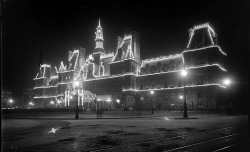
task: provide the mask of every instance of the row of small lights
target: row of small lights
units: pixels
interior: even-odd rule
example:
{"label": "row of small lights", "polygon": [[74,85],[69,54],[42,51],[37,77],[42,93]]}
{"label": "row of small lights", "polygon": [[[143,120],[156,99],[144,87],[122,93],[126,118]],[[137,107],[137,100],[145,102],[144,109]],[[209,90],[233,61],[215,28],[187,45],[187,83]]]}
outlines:
{"label": "row of small lights", "polygon": [[[86,81],[90,81],[94,80],[105,79],[117,77],[121,77],[127,75],[132,75],[137,76],[134,74],[123,74],[125,75],[114,76],[102,78],[94,79],[84,80]],[[175,71],[171,71],[158,73],[150,74],[138,75],[138,77],[152,75],[167,73],[169,73],[178,72],[182,70],[177,70]],[[226,70],[222,68],[219,64],[214,64],[210,65],[195,67],[190,67],[186,69],[198,68],[210,66],[217,66],[224,71],[226,71]],[[60,84],[68,84],[66,83],[59,83],[55,86],[46,86],[38,87],[34,87],[34,89],[43,88],[59,87],[57,86]],[[79,75],[78,76],[79,78]]]}
{"label": "row of small lights", "polygon": [[[224,82],[225,85],[228,86],[231,84],[231,80],[229,79],[225,79]],[[182,70],[181,73],[182,76],[185,77],[187,76],[187,71],[186,70]],[[75,82],[74,83],[75,86],[79,86],[79,82],[77,81]],[[151,89],[150,94],[154,94],[154,90],[152,90]],[[107,102],[111,102],[111,99],[109,98],[108,97]],[[118,102],[116,103],[120,103],[120,100],[119,99],[115,100]],[[12,103],[14,101],[12,99],[8,102]],[[49,103],[53,104],[56,102],[52,101]],[[30,102],[30,105],[34,105],[34,103]],[[180,96],[180,99],[184,98],[182,97],[184,96]],[[59,101],[56,103],[61,103],[61,101]],[[70,96],[70,99],[72,99],[72,96]],[[97,100],[100,101],[100,99]]]}
{"label": "row of small lights", "polygon": [[[29,105],[34,106],[34,103],[33,102],[29,102]],[[56,103],[54,101],[50,101],[50,105],[51,103],[52,105]],[[120,103],[120,99],[116,99],[116,102],[119,103]],[[111,99],[109,98],[108,97],[107,102],[111,102]],[[58,104],[62,103],[62,101],[57,101]],[[12,101],[14,100],[9,100],[10,103],[14,102]],[[71,99],[74,97],[70,96],[70,100]],[[100,99],[97,100],[100,101]]]}

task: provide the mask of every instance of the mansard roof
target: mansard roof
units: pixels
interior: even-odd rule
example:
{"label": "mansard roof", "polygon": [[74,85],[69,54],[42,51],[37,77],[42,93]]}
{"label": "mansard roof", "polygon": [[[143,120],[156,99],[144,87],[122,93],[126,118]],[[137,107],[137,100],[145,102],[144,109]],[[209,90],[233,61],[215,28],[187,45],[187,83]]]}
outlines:
{"label": "mansard roof", "polygon": [[204,23],[206,24],[200,24],[202,25],[195,26],[189,30],[190,38],[187,47],[189,49],[194,49],[199,48],[206,47],[210,46],[215,45],[216,41],[216,35],[214,31],[208,23]]}
{"label": "mansard roof", "polygon": [[122,42],[118,48],[118,49],[113,59],[113,62],[124,61],[122,60],[129,59],[134,59],[134,54],[132,50],[132,35],[130,34],[131,35],[126,35],[122,40]]}
{"label": "mansard roof", "polygon": [[43,64],[42,66],[41,64],[39,71],[36,76],[35,79],[39,78],[43,78],[47,77],[47,79],[49,75],[50,77],[50,68],[51,66],[47,64]]}
{"label": "mansard roof", "polygon": [[113,56],[109,56],[111,57],[103,58],[102,57],[101,62],[103,62],[103,65],[109,65],[109,63],[111,63]]}
{"label": "mansard roof", "polygon": [[176,55],[163,56],[155,58],[148,59],[144,60],[142,60],[141,68],[143,67],[144,69],[146,65],[155,66],[159,65],[157,64],[162,64],[162,65],[171,63],[176,62],[182,62],[182,54],[174,54]]}

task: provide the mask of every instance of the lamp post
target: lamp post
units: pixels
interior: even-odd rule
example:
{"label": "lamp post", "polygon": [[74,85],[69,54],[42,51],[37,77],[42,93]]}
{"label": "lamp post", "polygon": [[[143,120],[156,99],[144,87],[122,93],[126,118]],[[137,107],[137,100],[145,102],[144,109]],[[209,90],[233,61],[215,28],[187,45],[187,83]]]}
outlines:
{"label": "lamp post", "polygon": [[[181,100],[182,102],[183,97],[181,94],[179,97]],[[180,107],[181,112],[182,114],[182,107]]]}
{"label": "lamp post", "polygon": [[53,105],[56,103],[52,100],[51,102],[50,100],[50,104]]}
{"label": "lamp post", "polygon": [[142,114],[143,107],[143,103],[144,97],[140,97],[140,105],[141,103],[140,107],[140,111]]}
{"label": "lamp post", "polygon": [[79,119],[78,106],[78,90],[79,82],[77,81],[73,83],[73,85],[75,89],[77,98],[76,107],[75,115],[75,119]]}
{"label": "lamp post", "polygon": [[29,102],[29,103],[30,106],[34,106],[34,103],[33,102]]}
{"label": "lamp post", "polygon": [[[61,100],[57,100],[57,104],[58,104],[60,108],[60,105],[62,105],[62,101]],[[62,108],[63,108],[64,107],[62,107]]]}
{"label": "lamp post", "polygon": [[183,70],[181,73],[182,77],[184,78],[183,81],[184,96],[184,105],[183,109],[184,113],[183,114],[183,118],[188,118],[187,109],[186,98],[185,85],[185,79],[186,81],[185,77],[187,76],[187,71]]}
{"label": "lamp post", "polygon": [[225,78],[224,83],[227,87],[227,103],[229,107],[229,102],[228,97],[229,87],[231,83],[231,80],[230,79],[226,79]]}
{"label": "lamp post", "polygon": [[[153,98],[152,96],[151,101],[152,109],[151,114],[154,114],[154,107],[153,102]],[[151,89],[150,93],[153,97],[154,91],[155,90],[152,90]]]}
{"label": "lamp post", "polygon": [[116,99],[117,105],[116,109],[117,108],[119,108],[120,100],[119,98]]}
{"label": "lamp post", "polygon": [[111,99],[109,97],[107,100],[108,108],[109,111],[111,109],[110,106]]}
{"label": "lamp post", "polygon": [[183,99],[183,96],[181,95],[178,97],[181,99]]}
{"label": "lamp post", "polygon": [[10,103],[10,107],[12,107],[13,99],[10,99],[9,102]]}

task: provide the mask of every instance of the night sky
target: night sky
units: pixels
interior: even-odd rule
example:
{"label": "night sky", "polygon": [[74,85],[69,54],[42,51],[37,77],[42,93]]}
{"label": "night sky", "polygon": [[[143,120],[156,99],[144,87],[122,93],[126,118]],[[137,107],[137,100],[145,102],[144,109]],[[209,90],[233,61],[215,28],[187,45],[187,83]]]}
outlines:
{"label": "night sky", "polygon": [[56,0],[52,1],[41,0],[5,0],[2,19],[3,32],[2,36],[3,40],[3,48],[1,52],[1,65],[2,87],[11,90],[15,100],[21,101],[22,89],[33,88],[33,79],[36,75],[39,69],[39,60],[40,52],[42,52],[43,63],[52,64],[59,67],[60,61],[67,60],[67,52],[79,46],[87,49],[87,54],[92,53],[95,46],[95,31],[98,24],[98,19],[101,18],[101,25],[104,31],[104,47],[106,51],[115,51],[116,43],[116,36],[124,36],[124,34],[134,30],[141,34],[141,58],[143,59],[165,55],[169,55],[179,53],[183,51],[187,45],[188,41],[188,29],[196,25],[208,22],[214,29],[218,36],[218,43],[222,50],[228,54],[225,64],[229,76],[234,82],[233,86],[236,93],[239,97],[246,96],[248,87],[248,57],[250,42],[249,22],[250,14],[248,10],[250,8],[250,4],[248,0],[234,1],[203,1],[191,2],[173,1],[169,2],[159,1],[117,1],[68,1]]}

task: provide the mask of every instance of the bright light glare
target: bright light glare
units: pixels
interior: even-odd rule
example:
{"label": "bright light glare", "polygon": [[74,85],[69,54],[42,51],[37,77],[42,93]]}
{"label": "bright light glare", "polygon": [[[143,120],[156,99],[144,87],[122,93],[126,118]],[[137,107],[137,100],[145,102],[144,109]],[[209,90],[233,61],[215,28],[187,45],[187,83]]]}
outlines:
{"label": "bright light glare", "polygon": [[150,94],[154,94],[154,91],[152,90],[151,89]]}
{"label": "bright light glare", "polygon": [[120,100],[119,99],[115,100],[118,102],[116,103],[120,103]]}
{"label": "bright light glare", "polygon": [[75,81],[74,84],[75,86],[79,86],[79,82],[77,81]]}
{"label": "bright light glare", "polygon": [[70,96],[70,100],[71,99],[74,97]]}
{"label": "bright light glare", "polygon": [[225,79],[224,82],[224,84],[228,86],[229,84],[230,86],[231,80],[229,79]]}
{"label": "bright light glare", "polygon": [[8,101],[11,103],[13,103],[13,100],[11,99]]}
{"label": "bright light glare", "polygon": [[181,71],[181,75],[185,77],[186,75],[187,77],[187,72],[188,71],[185,70]]}
{"label": "bright light glare", "polygon": [[111,102],[111,99],[109,98],[108,97],[107,102]]}
{"label": "bright light glare", "polygon": [[50,104],[54,104],[56,102],[52,101],[51,100]]}
{"label": "bright light glare", "polygon": [[178,97],[181,99],[183,99],[183,96],[181,95]]}
{"label": "bright light glare", "polygon": [[34,103],[33,102],[29,102],[29,105],[34,105]]}

